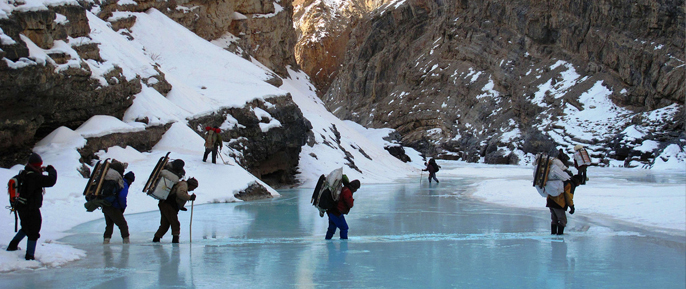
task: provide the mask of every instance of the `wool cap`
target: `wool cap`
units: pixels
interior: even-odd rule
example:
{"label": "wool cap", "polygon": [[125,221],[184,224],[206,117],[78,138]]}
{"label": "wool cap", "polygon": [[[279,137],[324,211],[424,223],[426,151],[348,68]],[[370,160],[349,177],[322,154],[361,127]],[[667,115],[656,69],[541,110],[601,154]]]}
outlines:
{"label": "wool cap", "polygon": [[189,190],[193,190],[198,187],[198,182],[195,178],[191,177],[187,182]]}
{"label": "wool cap", "polygon": [[32,153],[29,157],[28,162],[30,164],[36,164],[40,167],[41,164],[42,166],[42,159],[40,155],[36,153]]}
{"label": "wool cap", "polygon": [[171,166],[172,164],[172,168],[174,168],[176,170],[181,170],[185,166],[185,162],[184,161],[180,159],[175,159],[177,160],[172,161]]}
{"label": "wool cap", "polygon": [[130,171],[123,176],[124,178],[125,179],[129,181],[129,183],[133,183],[135,180],[135,174],[131,171]]}
{"label": "wool cap", "polygon": [[577,151],[583,148],[583,145],[579,144],[577,144],[574,148],[575,151]]}

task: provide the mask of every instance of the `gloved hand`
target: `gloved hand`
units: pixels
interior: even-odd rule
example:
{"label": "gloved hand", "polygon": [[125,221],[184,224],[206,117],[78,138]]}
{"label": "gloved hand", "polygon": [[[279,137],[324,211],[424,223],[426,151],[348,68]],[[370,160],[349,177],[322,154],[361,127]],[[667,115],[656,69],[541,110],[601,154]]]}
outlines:
{"label": "gloved hand", "polygon": [[196,199],[196,195],[194,194],[193,193],[190,197],[190,200],[193,201]]}
{"label": "gloved hand", "polygon": [[55,169],[52,165],[48,165],[45,170],[48,171],[55,171]]}
{"label": "gloved hand", "polygon": [[570,214],[574,214],[575,210],[575,208],[572,204],[572,206],[570,206],[570,211],[569,212]]}

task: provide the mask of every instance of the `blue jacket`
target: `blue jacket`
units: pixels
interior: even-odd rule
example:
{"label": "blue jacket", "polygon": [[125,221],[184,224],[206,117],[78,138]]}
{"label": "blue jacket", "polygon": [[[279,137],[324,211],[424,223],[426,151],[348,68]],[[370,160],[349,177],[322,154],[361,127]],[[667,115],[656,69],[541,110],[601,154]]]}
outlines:
{"label": "blue jacket", "polygon": [[128,194],[129,186],[128,180],[124,180],[124,186],[119,192],[117,195],[117,199],[112,203],[112,207],[118,209],[124,209],[127,207],[127,203],[126,199]]}

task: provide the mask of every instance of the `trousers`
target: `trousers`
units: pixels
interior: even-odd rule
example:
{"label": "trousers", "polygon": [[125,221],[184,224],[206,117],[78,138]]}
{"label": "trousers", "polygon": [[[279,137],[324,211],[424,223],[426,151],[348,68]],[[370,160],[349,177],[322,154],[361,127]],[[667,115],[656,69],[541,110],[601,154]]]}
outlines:
{"label": "trousers", "polygon": [[337,216],[331,213],[327,213],[329,220],[329,226],[326,235],[325,239],[330,240],[333,236],[337,228],[341,229],[340,230],[340,239],[348,239],[348,232],[349,228],[347,223],[343,214]]}

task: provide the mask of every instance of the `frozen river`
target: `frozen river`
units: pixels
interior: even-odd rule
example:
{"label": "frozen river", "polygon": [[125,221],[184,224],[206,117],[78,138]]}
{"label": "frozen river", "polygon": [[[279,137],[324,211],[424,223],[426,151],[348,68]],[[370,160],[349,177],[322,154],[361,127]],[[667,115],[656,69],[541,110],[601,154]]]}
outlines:
{"label": "frozen river", "polygon": [[6,273],[0,276],[1,288],[333,288],[686,288],[686,239],[654,233],[605,220],[589,219],[580,214],[573,215],[564,237],[549,236],[550,219],[547,211],[524,210],[485,204],[467,197],[468,180],[443,178],[440,185],[419,184],[419,178],[401,184],[365,185],[355,195],[355,206],[347,217],[350,229],[348,241],[336,240],[324,241],[328,218],[321,218],[309,202],[311,190],[283,190],[279,198],[257,202],[201,205],[194,207],[192,240],[189,244],[189,211],[180,213],[182,224],[181,245],[172,245],[168,234],[160,245],[150,242],[159,222],[159,212],[127,215],[133,244],[123,246],[116,227],[112,245],[101,245],[104,220],[82,224],[73,229],[74,235],[60,240],[87,252],[87,257],[59,268]]}

